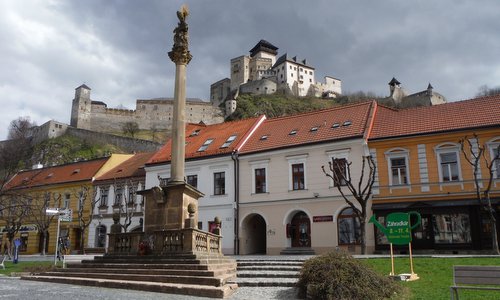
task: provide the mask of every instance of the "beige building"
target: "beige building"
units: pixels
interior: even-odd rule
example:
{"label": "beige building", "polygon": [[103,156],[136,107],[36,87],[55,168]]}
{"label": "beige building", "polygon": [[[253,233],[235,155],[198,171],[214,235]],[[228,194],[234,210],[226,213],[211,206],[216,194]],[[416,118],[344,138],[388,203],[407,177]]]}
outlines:
{"label": "beige building", "polygon": [[[372,113],[373,103],[367,102],[297,115],[267,120],[260,125],[240,151],[238,176],[239,190],[237,202],[239,231],[237,234],[239,242],[239,253],[244,255],[258,253],[272,255],[300,250],[304,253],[322,253],[340,247],[355,252],[360,252],[359,237],[359,223],[355,221],[351,210],[329,178],[322,171],[321,166],[328,168],[328,163],[335,158],[343,158],[352,163],[350,173],[354,181],[359,180],[362,156],[367,155],[366,138],[369,117]],[[374,250],[373,226],[367,226],[367,249],[368,253]]]}

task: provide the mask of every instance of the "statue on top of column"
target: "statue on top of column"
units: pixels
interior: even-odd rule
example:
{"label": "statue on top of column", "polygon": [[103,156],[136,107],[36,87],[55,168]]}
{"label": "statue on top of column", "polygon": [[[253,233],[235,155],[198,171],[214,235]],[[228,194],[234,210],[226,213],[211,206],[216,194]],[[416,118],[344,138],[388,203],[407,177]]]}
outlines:
{"label": "statue on top of column", "polygon": [[183,5],[177,13],[179,20],[178,26],[174,30],[174,44],[172,50],[168,54],[170,58],[174,63],[179,64],[187,64],[191,61],[192,56],[189,51],[188,46],[188,26],[186,22],[186,19],[189,14],[187,6]]}

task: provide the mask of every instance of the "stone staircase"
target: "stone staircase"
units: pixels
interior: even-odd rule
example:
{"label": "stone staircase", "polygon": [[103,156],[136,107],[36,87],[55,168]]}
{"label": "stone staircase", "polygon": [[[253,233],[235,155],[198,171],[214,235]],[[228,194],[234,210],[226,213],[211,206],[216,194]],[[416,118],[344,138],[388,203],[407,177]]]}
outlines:
{"label": "stone staircase", "polygon": [[80,263],[68,263],[67,268],[22,277],[21,279],[103,287],[142,290],[146,291],[218,298],[225,298],[232,294],[237,288],[235,281],[236,275],[236,263],[234,259],[221,256],[203,256],[191,254],[180,254],[168,256],[109,256],[97,257],[93,260],[85,260]]}
{"label": "stone staircase", "polygon": [[310,256],[297,256],[292,258],[280,256],[262,256],[260,257],[241,257],[237,258],[237,278],[235,282],[241,287],[295,287],[295,285],[298,280],[300,271],[303,264],[306,259],[310,258]]}

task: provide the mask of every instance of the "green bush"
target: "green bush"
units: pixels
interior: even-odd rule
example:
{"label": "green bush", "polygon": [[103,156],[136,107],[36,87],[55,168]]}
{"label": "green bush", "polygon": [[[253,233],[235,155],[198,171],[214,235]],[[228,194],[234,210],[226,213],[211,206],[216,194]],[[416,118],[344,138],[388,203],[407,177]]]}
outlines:
{"label": "green bush", "polygon": [[402,287],[391,279],[381,275],[343,251],[336,251],[309,259],[304,264],[300,274],[300,278],[298,282],[299,296],[314,299],[381,299],[400,298],[395,296],[402,292]]}

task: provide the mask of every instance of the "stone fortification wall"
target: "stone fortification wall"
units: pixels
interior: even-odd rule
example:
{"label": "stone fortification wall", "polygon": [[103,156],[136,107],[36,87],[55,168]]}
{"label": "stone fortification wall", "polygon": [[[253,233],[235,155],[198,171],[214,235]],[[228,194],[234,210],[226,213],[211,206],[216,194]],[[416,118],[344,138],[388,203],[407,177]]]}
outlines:
{"label": "stone fortification wall", "polygon": [[80,129],[72,127],[67,127],[67,134],[83,140],[86,140],[93,143],[105,143],[114,145],[128,152],[149,152],[158,150],[163,144],[153,142],[151,141],[135,139],[127,137],[123,137],[109,134]]}
{"label": "stone fortification wall", "polygon": [[[114,132],[121,131],[124,124],[128,122],[136,122],[141,130],[150,130],[154,128],[162,130],[171,128],[173,119],[173,101],[170,99],[154,99],[152,100],[137,100],[136,105],[136,110],[118,109],[108,108],[104,105],[92,105],[91,122],[90,128],[92,131],[105,132]],[[195,99],[190,101],[188,100],[186,104],[186,121],[190,123],[197,123],[202,122],[206,124],[223,123],[223,114],[221,110],[210,103]]]}

